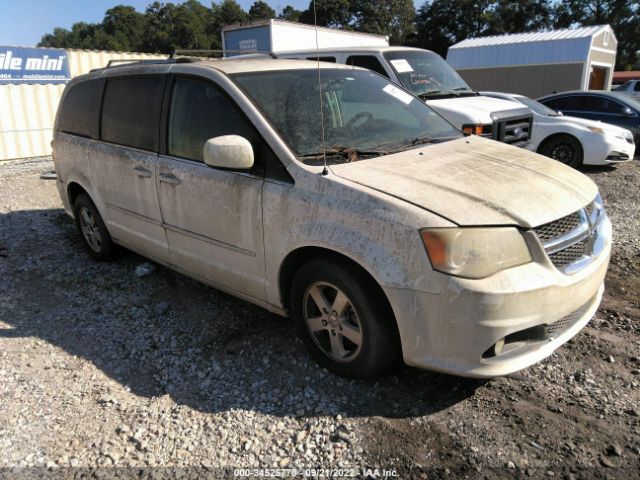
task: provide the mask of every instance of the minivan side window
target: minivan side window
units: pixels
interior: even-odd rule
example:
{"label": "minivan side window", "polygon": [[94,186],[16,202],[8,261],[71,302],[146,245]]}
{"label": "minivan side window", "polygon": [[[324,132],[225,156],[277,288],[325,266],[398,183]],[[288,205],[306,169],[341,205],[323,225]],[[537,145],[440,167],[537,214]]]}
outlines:
{"label": "minivan side window", "polygon": [[66,133],[93,139],[99,139],[99,118],[100,106],[104,84],[104,79],[93,79],[73,85],[66,94],[60,108],[57,130]]}
{"label": "minivan side window", "polygon": [[375,56],[369,55],[353,55],[349,56],[346,62],[348,66],[349,65],[356,66],[368,69],[380,74],[388,78],[389,77],[384,68],[380,62]]}
{"label": "minivan side window", "polygon": [[167,145],[167,154],[196,161],[203,161],[203,151],[205,142],[211,138],[226,135],[239,135],[247,139],[252,144],[254,151],[254,165],[253,172],[262,171],[265,157],[268,148],[259,134],[241,111],[234,101],[225,94],[221,89],[210,82],[198,79],[183,77],[177,77],[173,83],[168,120]]}
{"label": "minivan side window", "polygon": [[159,123],[165,76],[140,76],[138,77],[112,78],[107,80],[102,110],[100,134],[103,141],[150,151],[158,151],[158,141]]}

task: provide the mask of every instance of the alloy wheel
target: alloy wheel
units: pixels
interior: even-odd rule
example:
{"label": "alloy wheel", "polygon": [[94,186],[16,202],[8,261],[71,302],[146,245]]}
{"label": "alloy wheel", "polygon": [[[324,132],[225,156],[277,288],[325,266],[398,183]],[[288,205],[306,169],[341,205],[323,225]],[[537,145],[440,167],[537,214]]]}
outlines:
{"label": "alloy wheel", "polygon": [[347,362],[353,360],[360,352],[363,342],[363,335],[362,326],[357,313],[352,303],[345,293],[335,286],[326,282],[315,282],[307,290],[304,297],[303,311],[305,323],[314,341],[323,352],[334,361]]}

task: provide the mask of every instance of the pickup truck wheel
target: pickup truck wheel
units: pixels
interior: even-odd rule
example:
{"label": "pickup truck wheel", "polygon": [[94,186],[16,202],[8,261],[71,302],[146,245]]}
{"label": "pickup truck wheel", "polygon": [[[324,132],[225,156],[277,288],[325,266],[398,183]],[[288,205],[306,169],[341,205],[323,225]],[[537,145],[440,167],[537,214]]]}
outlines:
{"label": "pickup truck wheel", "polygon": [[89,197],[85,194],[80,194],[76,199],[74,203],[74,213],[76,225],[85,246],[89,254],[95,259],[99,261],[106,261],[113,258],[115,247],[103,221],[97,209]]}
{"label": "pickup truck wheel", "polygon": [[294,277],[291,298],[292,313],[304,342],[317,362],[321,365],[339,375],[350,378],[369,378],[380,375],[398,362],[400,350],[393,315],[369,277],[356,269],[346,267],[335,261],[325,260],[313,260],[300,268]]}
{"label": "pickup truck wheel", "polygon": [[567,135],[558,135],[545,142],[543,146],[540,150],[540,153],[554,159],[576,169],[582,165],[583,156],[582,147],[579,141],[574,137]]}

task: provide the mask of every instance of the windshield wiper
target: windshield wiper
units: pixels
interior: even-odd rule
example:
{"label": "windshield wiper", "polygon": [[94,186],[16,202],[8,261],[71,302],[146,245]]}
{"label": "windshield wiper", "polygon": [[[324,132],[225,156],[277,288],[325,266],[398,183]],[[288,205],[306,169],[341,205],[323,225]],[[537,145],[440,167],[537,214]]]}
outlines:
{"label": "windshield wiper", "polygon": [[423,100],[426,100],[434,96],[454,96],[455,98],[459,94],[455,92],[450,90],[430,90],[430,91],[418,94],[417,93],[417,97]]}
{"label": "windshield wiper", "polygon": [[359,149],[343,146],[335,146],[333,147],[319,150],[319,151],[298,156],[299,158],[307,160],[319,160],[325,158],[340,158],[347,162],[350,162],[359,160],[363,157],[369,157],[369,158],[378,156],[387,155],[387,151],[373,150]]}

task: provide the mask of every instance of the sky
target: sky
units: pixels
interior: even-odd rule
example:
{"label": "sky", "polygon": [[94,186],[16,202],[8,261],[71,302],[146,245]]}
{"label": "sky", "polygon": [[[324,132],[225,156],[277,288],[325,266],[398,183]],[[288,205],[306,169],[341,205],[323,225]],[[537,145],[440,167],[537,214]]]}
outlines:
{"label": "sky", "polygon": [[[0,0],[0,45],[25,46],[35,46],[44,34],[52,32],[55,27],[70,28],[73,23],[81,21],[89,23],[94,23],[102,21],[105,11],[114,6],[121,4],[133,6],[142,13],[153,0]],[[291,5],[300,10],[306,9],[309,4],[309,0],[265,0],[268,4],[278,12],[286,5]],[[238,0],[242,7],[247,11],[254,0]],[[207,0],[200,0],[204,5],[208,6],[212,3]],[[424,1],[415,1],[417,6]],[[182,3],[179,1],[171,3]],[[170,3],[168,0],[163,3]]]}

